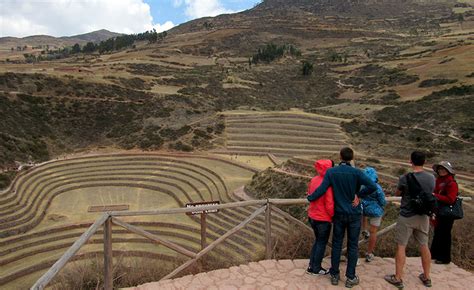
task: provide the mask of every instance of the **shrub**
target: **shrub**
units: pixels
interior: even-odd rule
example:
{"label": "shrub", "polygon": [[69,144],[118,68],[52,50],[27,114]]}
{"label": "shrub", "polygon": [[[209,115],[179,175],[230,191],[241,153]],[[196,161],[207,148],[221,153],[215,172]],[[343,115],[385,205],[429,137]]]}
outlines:
{"label": "shrub", "polygon": [[455,83],[458,81],[454,79],[429,79],[427,80],[423,80],[419,85],[420,88],[422,88],[436,86]]}
{"label": "shrub", "polygon": [[302,68],[302,72],[304,76],[308,76],[311,75],[314,69],[314,68],[313,64],[307,61],[303,61]]}

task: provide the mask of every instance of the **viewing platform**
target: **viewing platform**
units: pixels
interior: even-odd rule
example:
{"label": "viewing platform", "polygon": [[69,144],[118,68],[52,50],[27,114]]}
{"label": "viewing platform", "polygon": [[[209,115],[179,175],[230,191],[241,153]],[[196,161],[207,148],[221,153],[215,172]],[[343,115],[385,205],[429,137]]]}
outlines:
{"label": "viewing platform", "polygon": [[[344,275],[346,264],[341,262],[341,280],[338,286],[332,286],[328,276],[314,276],[304,273],[308,265],[308,260],[264,260],[259,262],[254,262],[244,265],[194,275],[190,275],[175,279],[165,280],[159,282],[149,283],[133,288],[127,288],[131,290],[150,290],[158,289],[162,290],[181,289],[202,289],[215,290],[219,289],[232,290],[266,290],[279,289],[298,290],[303,289],[307,290],[316,289],[344,289],[345,279]],[[410,257],[406,262],[404,280],[405,289],[437,289],[441,290],[456,289],[471,289],[474,282],[474,274],[460,268],[453,264],[445,265],[432,264],[431,276],[434,287],[428,288],[424,287],[418,277],[422,270],[420,257]],[[364,259],[359,259],[360,264],[357,268],[357,274],[360,278],[360,284],[351,289],[364,290],[398,289],[384,281],[384,275],[395,273],[395,262],[393,258],[383,258],[377,257],[370,263],[366,263]],[[327,257],[323,263],[323,267],[329,268],[330,261]]]}

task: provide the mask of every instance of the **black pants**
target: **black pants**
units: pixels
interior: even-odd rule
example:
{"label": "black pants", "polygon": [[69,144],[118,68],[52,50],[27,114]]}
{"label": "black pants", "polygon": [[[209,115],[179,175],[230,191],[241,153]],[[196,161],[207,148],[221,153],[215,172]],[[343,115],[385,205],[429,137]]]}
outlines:
{"label": "black pants", "polygon": [[431,247],[431,255],[433,259],[440,261],[444,263],[451,263],[451,249],[452,237],[451,233],[454,221],[454,219],[450,218],[442,217],[438,217],[437,224],[434,230],[434,235]]}

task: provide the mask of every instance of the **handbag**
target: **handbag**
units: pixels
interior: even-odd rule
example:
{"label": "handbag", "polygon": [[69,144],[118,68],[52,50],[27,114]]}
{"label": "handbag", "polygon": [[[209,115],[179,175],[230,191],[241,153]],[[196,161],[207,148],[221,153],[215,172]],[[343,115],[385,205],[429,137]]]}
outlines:
{"label": "handbag", "polygon": [[464,214],[463,215],[462,201],[463,200],[458,197],[457,197],[455,202],[451,205],[440,203],[438,214],[441,217],[445,217],[455,219],[455,220],[463,218]]}

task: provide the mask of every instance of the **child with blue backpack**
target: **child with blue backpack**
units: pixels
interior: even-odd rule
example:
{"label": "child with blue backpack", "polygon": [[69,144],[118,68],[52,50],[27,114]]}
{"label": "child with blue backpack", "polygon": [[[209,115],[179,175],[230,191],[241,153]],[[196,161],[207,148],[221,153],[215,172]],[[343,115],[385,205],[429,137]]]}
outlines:
{"label": "child with blue backpack", "polygon": [[[378,183],[378,176],[377,172],[374,168],[370,167],[366,167],[363,171],[365,175],[375,183],[377,187],[377,190],[368,196],[362,199],[363,219],[363,223],[362,227],[363,229],[362,234],[365,239],[369,239],[368,248],[366,255],[366,262],[370,262],[375,258],[373,253],[376,246],[376,234],[381,224],[382,217],[384,213],[384,208],[386,204],[385,194],[382,188]],[[367,230],[367,226],[368,222],[370,224],[370,228],[371,229]]]}

